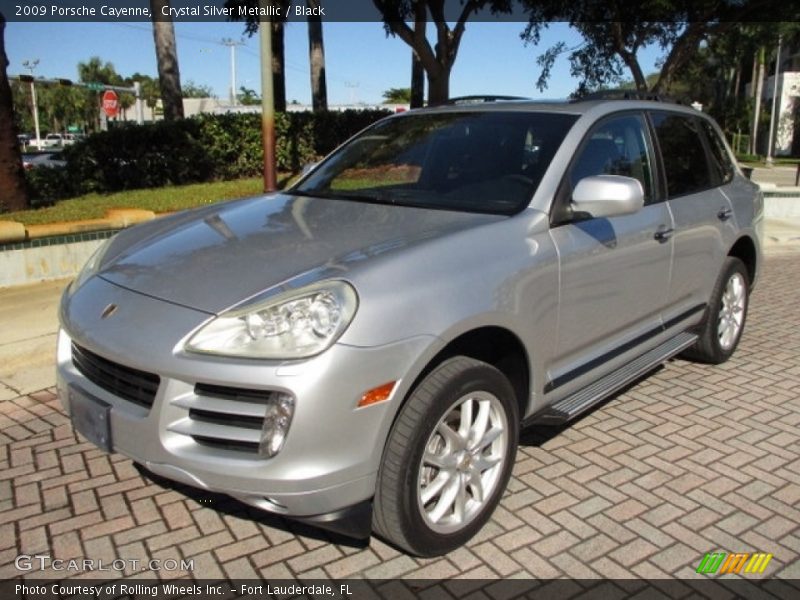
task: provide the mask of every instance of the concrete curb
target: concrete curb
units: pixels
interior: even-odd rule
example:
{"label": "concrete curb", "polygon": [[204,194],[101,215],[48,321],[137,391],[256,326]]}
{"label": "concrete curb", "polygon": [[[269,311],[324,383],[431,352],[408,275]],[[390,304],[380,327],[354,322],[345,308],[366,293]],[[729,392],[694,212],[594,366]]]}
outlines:
{"label": "concrete curb", "polygon": [[19,242],[25,240],[27,236],[25,227],[21,223],[10,221],[0,221],[0,243]]}
{"label": "concrete curb", "polygon": [[135,224],[156,218],[155,212],[149,210],[121,208],[122,209],[107,209],[105,218],[82,220],[78,221],[26,226],[20,223],[12,221],[0,221],[0,244],[18,242],[47,237],[125,228]]}

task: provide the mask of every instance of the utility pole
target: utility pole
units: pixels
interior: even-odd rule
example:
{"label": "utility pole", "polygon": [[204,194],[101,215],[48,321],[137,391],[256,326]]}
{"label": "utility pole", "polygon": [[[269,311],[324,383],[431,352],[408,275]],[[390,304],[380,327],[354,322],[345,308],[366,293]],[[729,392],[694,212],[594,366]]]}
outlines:
{"label": "utility pole", "polygon": [[778,94],[778,84],[780,72],[780,62],[782,39],[782,35],[779,35],[778,40],[773,86],[773,91],[771,112],[766,161],[767,165],[773,165],[773,144],[775,133],[776,110],[776,106]]}
{"label": "utility pole", "polygon": [[357,97],[358,99],[357,90],[360,85],[360,81],[345,81],[345,87],[350,89],[350,104],[354,106],[357,104]]}
{"label": "utility pole", "polygon": [[230,97],[231,105],[234,106],[237,104],[236,84],[236,47],[244,45],[243,40],[235,41],[230,38],[224,38],[221,42],[222,45],[230,48],[231,70],[231,78]]}
{"label": "utility pole", "polygon": [[31,82],[30,82],[32,101],[32,108],[34,120],[36,140],[36,144],[37,149],[41,150],[40,127],[39,123],[37,99],[34,80],[34,71],[39,63],[39,59],[35,59],[31,61],[26,60],[22,63],[24,68],[30,71],[31,75]]}
{"label": "utility pole", "polygon": [[141,83],[140,81],[133,82],[133,86],[135,98],[135,108],[136,120],[137,124],[141,125],[144,121],[144,117],[142,93]]}

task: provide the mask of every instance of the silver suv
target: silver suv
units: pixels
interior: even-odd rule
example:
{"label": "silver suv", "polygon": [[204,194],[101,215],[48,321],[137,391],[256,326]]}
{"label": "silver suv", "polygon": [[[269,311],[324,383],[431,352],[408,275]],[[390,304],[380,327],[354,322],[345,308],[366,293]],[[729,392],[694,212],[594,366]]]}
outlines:
{"label": "silver suv", "polygon": [[201,489],[225,493],[256,507],[364,538],[373,531],[410,553],[429,556],[448,552],[470,539],[489,518],[504,491],[514,463],[519,429],[532,423],[563,424],[674,355],[720,364],[733,354],[744,328],[748,299],[760,265],[761,194],[740,172],[715,122],[698,111],[664,102],[606,100],[555,104],[502,102],[412,111],[380,121],[344,144],[286,192],[206,207],[163,218],[119,233],[98,251],[63,295],[58,353],[58,386],[76,429],[101,448],[126,455],[152,473]]}

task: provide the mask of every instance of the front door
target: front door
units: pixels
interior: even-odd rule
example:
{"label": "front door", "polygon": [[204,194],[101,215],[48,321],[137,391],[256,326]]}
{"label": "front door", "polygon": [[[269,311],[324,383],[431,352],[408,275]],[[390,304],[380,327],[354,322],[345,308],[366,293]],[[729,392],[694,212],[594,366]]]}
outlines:
{"label": "front door", "polygon": [[560,263],[560,284],[557,347],[545,389],[554,401],[581,387],[588,381],[615,367],[627,351],[654,343],[661,332],[661,313],[667,306],[670,283],[673,221],[668,208],[655,191],[651,142],[645,120],[640,113],[629,113],[604,120],[587,135],[569,170],[569,183],[573,187],[584,177],[602,174],[623,175],[639,179],[645,192],[645,206],[636,213],[622,216],[568,221],[551,229],[552,238],[558,250]]}

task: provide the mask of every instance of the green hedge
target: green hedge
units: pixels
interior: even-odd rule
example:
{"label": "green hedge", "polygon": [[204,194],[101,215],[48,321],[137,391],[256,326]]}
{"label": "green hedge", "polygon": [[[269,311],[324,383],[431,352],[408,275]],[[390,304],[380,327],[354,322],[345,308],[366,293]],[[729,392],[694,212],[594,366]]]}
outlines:
{"label": "green hedge", "polygon": [[[78,144],[65,148],[62,154],[68,165],[63,169],[35,169],[28,172],[28,182],[34,204],[48,204],[60,199],[94,192],[99,193],[256,176],[262,172],[263,164],[260,114],[206,114],[171,122],[162,121],[143,125],[126,124],[91,136]],[[284,172],[298,172],[304,164],[318,160],[360,130],[391,113],[381,110],[360,111],[351,110],[343,112],[303,113],[276,113],[276,159],[278,170]]]}

